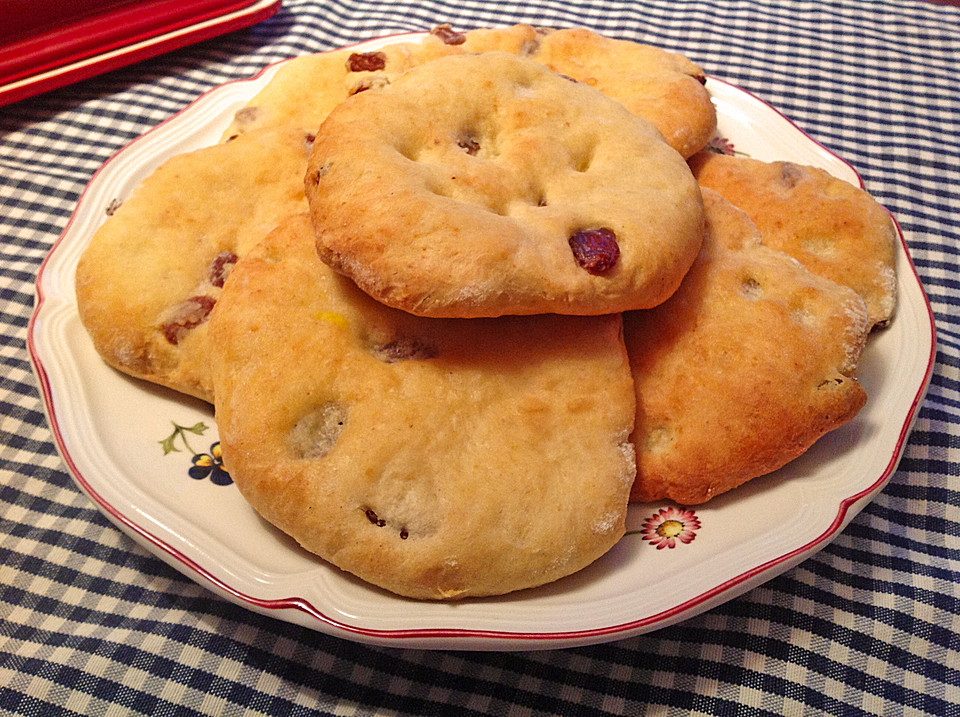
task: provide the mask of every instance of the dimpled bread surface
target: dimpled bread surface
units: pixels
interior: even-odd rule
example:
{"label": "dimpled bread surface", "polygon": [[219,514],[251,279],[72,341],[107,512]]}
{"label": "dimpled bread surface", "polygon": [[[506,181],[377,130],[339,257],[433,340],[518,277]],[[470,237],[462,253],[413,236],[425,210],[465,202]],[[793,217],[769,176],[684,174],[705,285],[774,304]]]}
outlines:
{"label": "dimpled bread surface", "polygon": [[682,504],[700,504],[753,478],[774,471],[806,451],[819,437],[851,420],[865,403],[866,393],[854,376],[869,328],[865,304],[855,292],[809,272],[788,255],[760,245],[760,234],[747,216],[711,190],[703,190],[709,230],[700,255],[676,294],[656,309],[624,314],[624,331],[637,394],[637,422],[632,438],[637,450],[637,477],[632,490],[633,501],[671,499]]}
{"label": "dimpled bread surface", "polygon": [[310,140],[301,129],[266,128],[223,144],[172,157],[148,176],[97,231],[79,261],[75,279],[79,314],[100,355],[112,366],[129,374],[212,402],[207,317],[237,256],[246,252],[288,214],[306,210],[302,179],[306,166]]}
{"label": "dimpled bread surface", "polygon": [[521,24],[503,28],[482,28],[460,33],[445,26],[436,27],[421,40],[409,42],[401,40],[367,52],[347,49],[301,56],[290,60],[237,115],[224,134],[225,138],[271,124],[293,124],[313,131],[337,104],[354,94],[387,84],[414,66],[449,55],[501,51],[532,59],[573,79],[596,87],[599,91],[655,125],[674,148],[686,158],[707,145],[716,128],[716,112],[705,86],[706,76],[700,67],[678,53],[629,41],[604,37],[584,28],[549,30]]}
{"label": "dimpled bread surface", "polygon": [[[587,85],[558,76],[538,63],[498,51],[473,55],[454,55],[415,67],[387,86],[356,95],[333,110],[318,130],[306,177],[306,189],[321,259],[381,302],[419,315],[462,318],[537,313],[600,314],[658,305],[675,290],[699,249],[704,228],[700,192],[685,161],[652,126]],[[599,254],[599,267],[588,263],[598,255],[577,256],[581,247]]]}
{"label": "dimpled bread surface", "polygon": [[444,41],[444,32],[440,27],[420,41],[402,41],[404,35],[376,50],[364,51],[347,48],[298,56],[286,62],[277,73],[236,115],[223,134],[224,140],[265,126],[284,125],[299,126],[312,131],[319,126],[333,108],[354,94],[387,84],[414,66],[451,54],[475,53],[496,50],[522,55],[536,40],[539,34],[529,25],[517,25],[512,27],[491,29],[478,29],[462,34],[456,33],[454,43]]}
{"label": "dimpled bread surface", "polygon": [[471,320],[422,319],[378,304],[318,260],[306,216],[286,222],[236,265],[210,320],[219,345],[213,356],[216,413],[224,462],[240,491],[262,516],[330,563],[395,593],[416,598],[447,599],[504,593],[549,582],[579,570],[605,553],[621,537],[635,464],[628,436],[634,421],[634,394],[618,316],[590,317],[537,316]]}
{"label": "dimpled bread surface", "polygon": [[699,183],[716,191],[748,214],[760,230],[763,244],[791,255],[812,272],[854,289],[866,301],[871,326],[884,327],[894,315],[896,300],[896,229],[890,214],[865,191],[833,176],[821,169],[784,162],[768,162],[704,151],[690,160]]}

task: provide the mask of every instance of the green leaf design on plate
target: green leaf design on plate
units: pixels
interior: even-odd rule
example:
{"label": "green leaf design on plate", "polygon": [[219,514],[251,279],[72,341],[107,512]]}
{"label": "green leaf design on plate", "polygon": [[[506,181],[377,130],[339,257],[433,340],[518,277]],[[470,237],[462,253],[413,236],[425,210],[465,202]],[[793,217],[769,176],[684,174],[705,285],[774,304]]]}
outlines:
{"label": "green leaf design on plate", "polygon": [[186,437],[186,433],[192,433],[196,435],[203,435],[205,431],[209,428],[205,423],[199,422],[191,426],[182,426],[172,421],[171,422],[174,427],[173,433],[158,442],[161,446],[164,455],[174,452],[179,452],[182,450],[176,446],[177,439],[179,438],[183,445],[189,453],[196,454],[189,444]]}

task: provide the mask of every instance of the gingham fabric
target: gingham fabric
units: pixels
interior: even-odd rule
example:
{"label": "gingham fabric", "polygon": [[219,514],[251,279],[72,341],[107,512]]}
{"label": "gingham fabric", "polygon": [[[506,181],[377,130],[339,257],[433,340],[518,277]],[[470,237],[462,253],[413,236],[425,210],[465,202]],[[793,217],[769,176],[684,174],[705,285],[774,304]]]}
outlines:
{"label": "gingham fabric", "polygon": [[[947,4],[922,2],[741,0],[564,3],[548,0],[511,4],[482,0],[391,2],[287,0],[278,14],[263,23],[0,109],[0,357],[0,435],[0,713],[19,715],[181,714],[376,715],[688,714],[703,715],[960,715],[960,148],[960,91],[955,80],[960,57],[960,10]],[[524,22],[548,26],[583,25],[606,34],[683,51],[709,72],[763,97],[859,170],[869,191],[897,215],[935,312],[939,343],[932,383],[901,464],[887,486],[825,550],[749,593],[684,622],[643,636],[594,646],[541,652],[487,653],[406,650],[367,646],[257,615],[214,596],[155,558],[113,527],[75,486],[55,450],[25,349],[35,275],[93,173],[116,150],[220,82],[251,75],[271,61],[401,31],[421,31],[444,21],[459,29]]]}

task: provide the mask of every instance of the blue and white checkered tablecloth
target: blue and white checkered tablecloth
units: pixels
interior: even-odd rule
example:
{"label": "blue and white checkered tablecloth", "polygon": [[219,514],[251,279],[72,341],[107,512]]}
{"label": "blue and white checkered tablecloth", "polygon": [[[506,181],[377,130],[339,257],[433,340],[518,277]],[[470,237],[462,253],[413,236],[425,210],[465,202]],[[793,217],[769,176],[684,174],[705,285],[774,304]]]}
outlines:
{"label": "blue and white checkered tablecloth", "polygon": [[[530,715],[535,714],[960,715],[960,140],[960,9],[948,4],[907,1],[706,0],[566,3],[543,0],[513,4],[485,0],[393,2],[287,0],[277,15],[253,26],[0,109],[0,361],[0,713],[17,715],[186,714]],[[897,216],[935,313],[939,342],[932,383],[901,463],[888,485],[825,550],[758,588],[685,622],[631,639],[556,651],[499,653],[404,650],[363,645],[264,617],[220,599],[156,559],[111,525],[73,483],[55,449],[25,346],[37,271],[94,172],[112,153],[216,84],[252,75],[269,62],[395,32],[424,30],[445,21],[460,29],[525,22],[552,27],[583,25],[602,33],[680,50],[715,75],[762,97],[859,170],[869,191]]]}

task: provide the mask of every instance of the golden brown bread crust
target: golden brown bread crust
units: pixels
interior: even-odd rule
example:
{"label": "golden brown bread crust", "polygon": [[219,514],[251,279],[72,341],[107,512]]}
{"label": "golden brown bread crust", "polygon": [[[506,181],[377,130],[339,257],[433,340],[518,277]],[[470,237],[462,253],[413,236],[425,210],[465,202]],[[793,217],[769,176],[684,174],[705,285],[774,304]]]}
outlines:
{"label": "golden brown bread crust", "polygon": [[787,162],[767,162],[704,151],[690,159],[690,163],[699,183],[716,191],[748,214],[760,230],[763,244],[791,255],[812,272],[854,289],[866,302],[872,326],[883,327],[893,317],[896,301],[896,231],[889,213],[866,192],[819,169]]}
{"label": "golden brown bread crust", "polygon": [[419,42],[397,42],[367,53],[358,53],[351,49],[302,56],[289,61],[259,94],[244,107],[224,133],[225,139],[257,127],[278,124],[293,124],[314,131],[336,105],[355,93],[388,84],[409,69],[429,61],[450,55],[500,51],[530,58],[559,73],[592,86],[657,127],[671,146],[687,158],[705,146],[716,129],[716,112],[705,86],[705,72],[690,60],[674,52],[629,41],[605,37],[584,28],[549,30],[521,24],[502,28],[481,28],[458,34],[446,28],[437,28]]}
{"label": "golden brown bread crust", "polygon": [[444,32],[435,32],[418,41],[411,42],[397,41],[374,51],[361,52],[348,48],[299,56],[286,62],[264,88],[239,111],[223,134],[225,140],[261,127],[280,125],[299,126],[313,132],[320,125],[333,108],[354,94],[385,85],[413,67],[447,55],[493,51],[503,51],[519,55],[526,54],[537,44],[539,33],[530,25],[517,25],[510,27],[472,30],[461,34],[462,42],[444,42]]}
{"label": "golden brown bread crust", "polygon": [[306,210],[302,181],[310,145],[302,129],[269,128],[247,134],[232,142],[173,157],[148,176],[95,234],[80,260],[75,277],[79,314],[100,355],[112,366],[129,374],[212,402],[209,373],[209,343],[206,318],[237,255],[242,255],[288,214]]}
{"label": "golden brown bread crust", "polygon": [[667,142],[683,156],[688,157],[706,146],[716,129],[716,112],[705,86],[706,76],[702,69],[684,56],[657,47],[605,37],[583,28],[574,28],[545,33],[536,51],[531,57],[554,71],[590,85],[625,106],[629,111],[651,122],[661,131]]}
{"label": "golden brown bread crust", "polygon": [[583,567],[607,551],[622,535],[629,490],[635,471],[632,446],[626,441],[634,418],[634,396],[618,315],[591,318],[550,316],[471,320],[423,319],[381,306],[322,264],[315,254],[308,219],[300,218],[281,227],[236,266],[209,323],[219,342],[213,358],[216,414],[225,465],[246,499],[266,518],[326,560],[390,591],[417,598],[442,599],[503,593],[552,581]]}
{"label": "golden brown bread crust", "polygon": [[771,472],[800,455],[823,434],[853,419],[867,398],[854,373],[869,329],[863,301],[851,290],[810,273],[787,255],[760,245],[757,231],[742,213],[710,190],[704,190],[709,233],[699,256],[677,293],[658,308],[624,315],[624,332],[637,392],[637,423],[632,438],[637,448],[638,475],[632,490],[633,501],[671,499],[682,504],[702,503],[753,478]]}
{"label": "golden brown bread crust", "polygon": [[[655,128],[586,85],[557,76],[538,63],[501,52],[450,56],[416,67],[385,87],[360,94],[335,108],[318,130],[306,177],[306,189],[321,258],[381,302],[422,316],[471,317],[542,313],[599,314],[657,305],[673,292],[695,256],[702,239],[702,213],[699,190],[683,158],[664,142]],[[575,234],[608,229],[620,255],[604,271],[593,271],[578,262],[573,246]]]}

